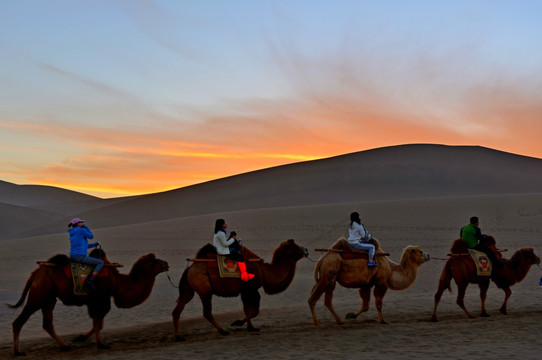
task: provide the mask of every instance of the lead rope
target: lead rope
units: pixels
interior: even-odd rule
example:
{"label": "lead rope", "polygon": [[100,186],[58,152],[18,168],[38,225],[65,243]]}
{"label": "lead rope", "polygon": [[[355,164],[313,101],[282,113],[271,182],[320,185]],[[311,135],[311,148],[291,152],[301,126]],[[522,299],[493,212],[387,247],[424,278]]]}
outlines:
{"label": "lead rope", "polygon": [[[166,270],[166,275],[171,285],[175,288],[180,288],[174,284],[171,279],[171,277],[170,277],[168,272]],[[187,264],[185,269],[189,267],[190,261],[187,261]]]}

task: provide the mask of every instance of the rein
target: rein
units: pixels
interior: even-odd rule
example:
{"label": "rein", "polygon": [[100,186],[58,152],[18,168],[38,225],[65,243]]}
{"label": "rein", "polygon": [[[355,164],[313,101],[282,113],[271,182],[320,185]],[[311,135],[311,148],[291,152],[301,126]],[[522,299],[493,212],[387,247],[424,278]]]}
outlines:
{"label": "rein", "polygon": [[170,283],[174,288],[178,288],[179,287],[175,285],[172,281],[170,277],[168,272],[166,272],[166,275]]}

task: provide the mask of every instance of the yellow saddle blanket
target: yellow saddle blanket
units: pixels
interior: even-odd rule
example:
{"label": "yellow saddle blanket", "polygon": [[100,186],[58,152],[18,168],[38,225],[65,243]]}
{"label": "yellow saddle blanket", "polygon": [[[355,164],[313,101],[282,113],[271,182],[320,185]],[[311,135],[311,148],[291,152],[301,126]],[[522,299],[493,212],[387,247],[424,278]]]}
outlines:
{"label": "yellow saddle blanket", "polygon": [[74,288],[74,295],[84,295],[88,294],[88,290],[85,284],[86,279],[92,272],[94,268],[94,265],[85,264],[76,262],[70,262],[70,266]]}
{"label": "yellow saddle blanket", "polygon": [[474,261],[476,266],[477,271],[477,275],[482,276],[490,276],[491,274],[492,268],[492,264],[486,253],[476,250],[472,249],[468,249],[470,254]]}
{"label": "yellow saddle blanket", "polygon": [[217,255],[217,261],[220,277],[227,278],[240,278],[241,273],[238,265],[236,261],[226,256],[222,255]]}

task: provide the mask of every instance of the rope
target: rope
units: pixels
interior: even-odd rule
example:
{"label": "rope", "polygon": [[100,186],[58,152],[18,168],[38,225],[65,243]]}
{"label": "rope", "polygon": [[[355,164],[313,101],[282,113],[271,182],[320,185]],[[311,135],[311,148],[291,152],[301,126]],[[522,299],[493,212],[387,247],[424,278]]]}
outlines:
{"label": "rope", "polygon": [[448,258],[441,258],[431,257],[431,260],[439,260],[446,261],[450,259]]}
{"label": "rope", "polygon": [[174,288],[178,288],[178,286],[174,285],[174,284],[171,279],[168,272],[166,272],[166,275],[170,283]]}

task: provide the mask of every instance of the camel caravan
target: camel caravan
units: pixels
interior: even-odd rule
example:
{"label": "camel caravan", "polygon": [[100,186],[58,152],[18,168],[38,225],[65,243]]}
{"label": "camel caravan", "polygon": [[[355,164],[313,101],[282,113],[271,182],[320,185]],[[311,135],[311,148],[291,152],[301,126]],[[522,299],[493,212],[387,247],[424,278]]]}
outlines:
{"label": "camel caravan", "polygon": [[[87,306],[92,325],[88,332],[79,336],[75,341],[84,341],[95,335],[97,349],[108,349],[101,336],[105,317],[111,308],[111,297],[118,308],[131,308],[141,304],[150,296],[156,277],[169,269],[167,261],[159,259],[152,253],[141,256],[134,264],[128,274],[119,273],[120,264],[110,263],[99,243],[87,244],[94,236],[81,219],[75,217],[70,224],[71,256],[60,254],[38,263],[38,268],[31,273],[16,304],[7,306],[14,309],[24,305],[22,311],[13,322],[13,351],[16,356],[26,354],[20,350],[19,338],[23,326],[36,311],[41,310],[43,315],[43,327],[63,351],[70,348],[56,333],[53,324],[53,310],[58,299],[65,305]],[[284,292],[293,281],[298,261],[309,256],[308,250],[291,239],[281,242],[275,250],[269,264],[239,241],[233,231],[228,238],[224,219],[216,219],[213,243],[202,246],[183,273],[178,284],[179,295],[172,313],[174,341],[186,340],[180,335],[179,322],[182,311],[197,292],[202,304],[204,317],[223,335],[230,334],[215,319],[212,312],[212,297],[241,297],[245,317],[235,321],[230,326],[246,326],[249,332],[259,331],[251,322],[259,313],[261,296],[259,289],[270,295]],[[345,321],[337,314],[332,304],[333,294],[337,283],[343,287],[359,289],[362,304],[358,311],[346,314],[346,319],[355,319],[363,312],[368,311],[372,290],[380,324],[386,324],[382,313],[383,299],[388,289],[401,291],[408,288],[415,282],[419,267],[431,259],[428,253],[418,246],[409,245],[404,248],[398,262],[392,261],[376,239],[362,226],[358,213],[352,213],[348,238],[340,238],[328,248],[314,250],[323,253],[314,268],[314,285],[307,300],[314,325],[320,325],[316,313],[316,303],[325,293],[324,304],[339,325]],[[458,285],[457,303],[469,318],[475,317],[466,309],[463,301],[468,283],[479,284],[482,317],[489,316],[485,309],[486,294],[491,280],[506,294],[500,312],[507,315],[507,302],[511,294],[510,287],[524,279],[531,266],[541,262],[531,247],[517,250],[509,260],[503,259],[492,237],[480,234],[477,218],[473,217],[470,224],[461,229],[461,237],[454,241],[438,283],[431,320],[437,322],[437,307],[445,289],[451,290],[451,279]],[[477,240],[469,244],[469,231]],[[87,259],[86,250],[96,246]]]}

